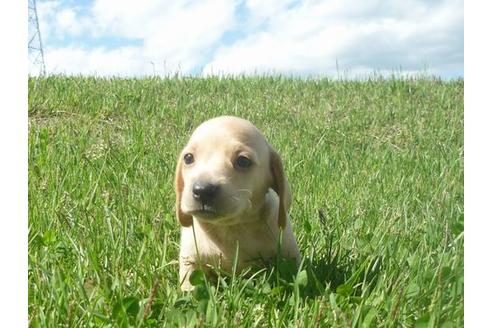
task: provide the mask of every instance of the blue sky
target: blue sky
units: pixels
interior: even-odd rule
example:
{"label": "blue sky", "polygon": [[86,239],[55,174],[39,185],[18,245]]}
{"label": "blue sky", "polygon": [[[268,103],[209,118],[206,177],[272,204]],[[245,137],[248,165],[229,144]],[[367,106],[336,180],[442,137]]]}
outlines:
{"label": "blue sky", "polygon": [[[37,4],[47,72],[52,73],[110,76],[131,76],[180,74],[193,75],[281,74],[299,76],[362,77],[375,73],[390,74],[396,71],[404,75],[427,73],[445,78],[463,77],[464,38],[463,1],[445,0],[410,0],[402,1],[350,0],[307,1],[247,0],[243,1],[209,0],[160,1],[156,0],[123,1],[109,0],[80,1],[60,0],[38,0]],[[36,74],[36,68],[30,67],[30,74]]]}

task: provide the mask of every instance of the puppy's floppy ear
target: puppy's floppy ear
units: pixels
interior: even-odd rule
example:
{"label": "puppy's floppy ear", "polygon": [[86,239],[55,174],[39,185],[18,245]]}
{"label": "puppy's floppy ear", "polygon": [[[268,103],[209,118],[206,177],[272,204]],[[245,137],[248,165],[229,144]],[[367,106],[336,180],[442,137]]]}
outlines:
{"label": "puppy's floppy ear", "polygon": [[280,156],[276,151],[271,148],[270,151],[270,169],[273,179],[272,189],[276,192],[279,197],[278,224],[280,228],[285,228],[287,220],[287,214],[291,204],[291,195],[290,188],[285,175],[282,162]]}
{"label": "puppy's floppy ear", "polygon": [[176,215],[182,227],[188,227],[192,225],[192,216],[184,214],[181,209],[181,202],[182,194],[184,186],[184,182],[182,174],[182,170],[183,162],[181,154],[177,163],[175,177],[176,206]]}

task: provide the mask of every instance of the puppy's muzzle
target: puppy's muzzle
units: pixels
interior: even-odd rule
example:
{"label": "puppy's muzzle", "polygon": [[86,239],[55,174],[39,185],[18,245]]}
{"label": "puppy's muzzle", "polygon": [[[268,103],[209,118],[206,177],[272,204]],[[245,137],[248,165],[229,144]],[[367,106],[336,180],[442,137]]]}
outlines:
{"label": "puppy's muzzle", "polygon": [[204,205],[212,205],[220,189],[218,184],[214,184],[206,182],[197,181],[193,184],[192,193],[195,200],[200,202]]}

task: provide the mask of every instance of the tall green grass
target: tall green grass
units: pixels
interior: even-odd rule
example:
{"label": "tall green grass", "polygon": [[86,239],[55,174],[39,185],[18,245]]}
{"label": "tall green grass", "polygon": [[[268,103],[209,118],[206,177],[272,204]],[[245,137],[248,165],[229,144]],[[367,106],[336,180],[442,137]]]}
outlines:
{"label": "tall green grass", "polygon": [[[115,79],[52,76],[40,79],[29,78],[29,322],[32,327],[81,326],[172,326],[381,327],[448,327],[463,326],[464,307],[463,206],[463,80],[444,82],[437,79],[371,79],[364,81],[307,80],[273,77],[208,79],[176,78]],[[173,180],[176,157],[194,128],[206,119],[225,114],[241,116],[252,121],[282,155],[294,199],[290,215],[303,257],[303,267],[292,276],[284,262],[250,276],[222,277],[217,282],[195,277],[196,290],[189,295],[179,292],[177,273],[180,228],[175,218]]]}

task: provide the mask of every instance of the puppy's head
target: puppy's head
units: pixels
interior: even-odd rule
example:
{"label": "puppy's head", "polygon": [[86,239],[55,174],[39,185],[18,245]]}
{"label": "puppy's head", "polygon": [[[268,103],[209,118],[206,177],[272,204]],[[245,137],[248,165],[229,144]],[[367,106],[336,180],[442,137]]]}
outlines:
{"label": "puppy's head", "polygon": [[194,132],[178,159],[175,184],[176,190],[176,210],[179,221],[182,226],[190,226],[194,217],[199,220],[210,223],[230,225],[245,222],[265,206],[265,195],[270,187],[275,190],[279,197],[278,225],[283,228],[286,221],[286,214],[290,205],[290,190],[284,174],[282,163],[280,157],[267,142],[264,137],[255,126],[246,120],[235,117],[224,116],[212,119],[201,124]]}

